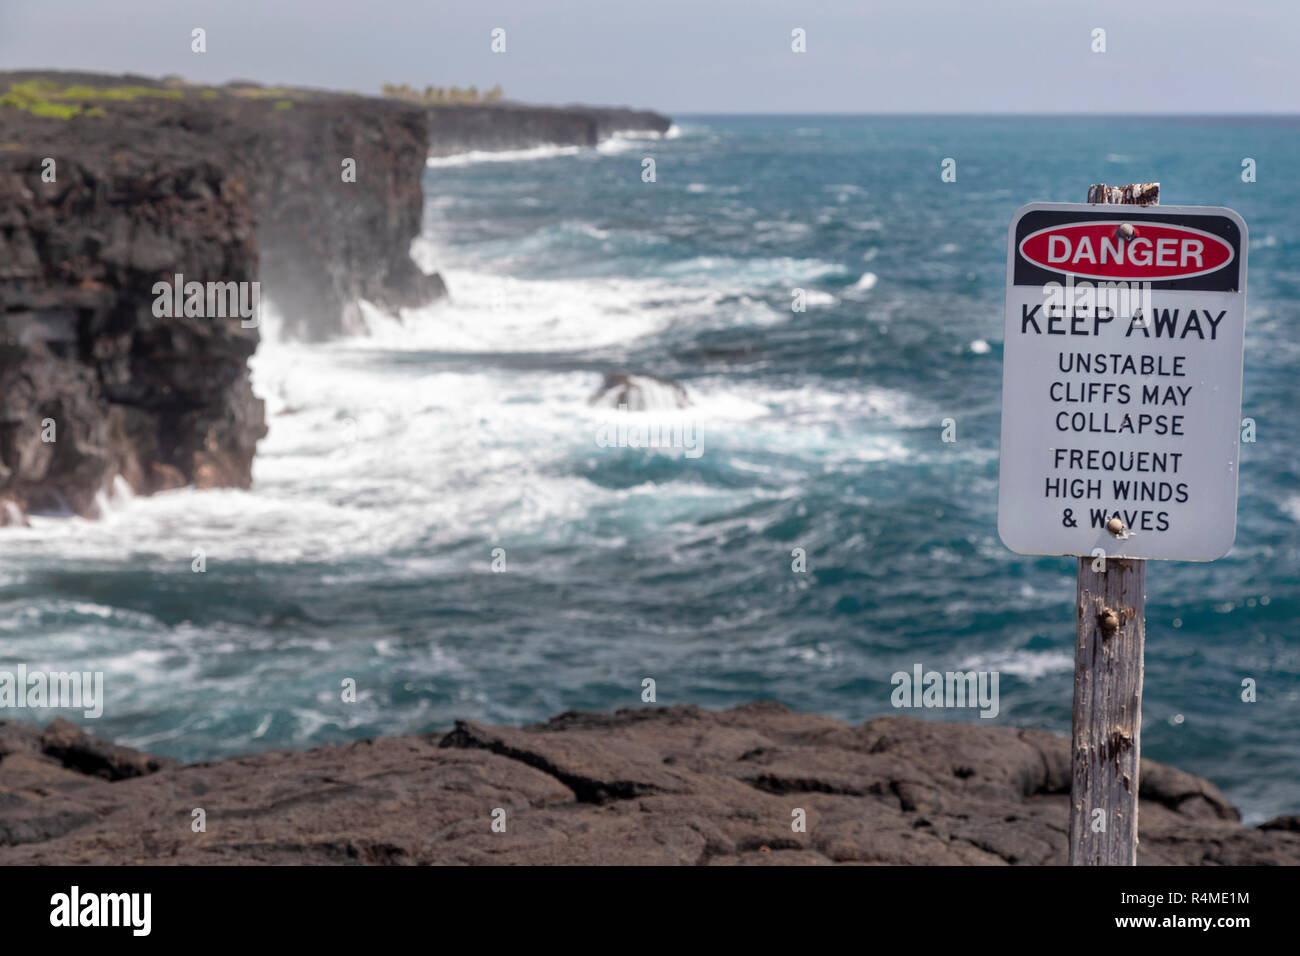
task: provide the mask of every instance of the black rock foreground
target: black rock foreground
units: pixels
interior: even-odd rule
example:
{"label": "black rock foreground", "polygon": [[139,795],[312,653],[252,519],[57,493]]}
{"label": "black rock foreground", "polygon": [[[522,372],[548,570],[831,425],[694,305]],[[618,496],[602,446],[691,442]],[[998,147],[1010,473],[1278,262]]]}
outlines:
{"label": "black rock foreground", "polygon": [[[762,702],[719,713],[688,707],[645,708],[608,714],[566,713],[545,724],[513,730],[460,721],[450,733],[375,740],[181,766],[99,743],[61,722],[46,730],[0,723],[0,864],[821,864],[1065,864],[1069,770],[1067,740],[1043,731],[883,717],[858,727]],[[1142,767],[1140,864],[1300,864],[1300,833],[1291,817],[1248,828],[1212,783],[1148,760]],[[206,833],[191,829],[196,808],[206,814]],[[495,810],[504,810],[505,833],[491,828]],[[798,810],[806,813],[806,833],[791,828]]]}

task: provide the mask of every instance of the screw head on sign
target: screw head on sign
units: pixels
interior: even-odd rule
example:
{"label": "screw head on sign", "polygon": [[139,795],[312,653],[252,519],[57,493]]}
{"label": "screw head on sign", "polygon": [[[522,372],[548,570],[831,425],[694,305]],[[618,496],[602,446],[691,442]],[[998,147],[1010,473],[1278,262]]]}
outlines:
{"label": "screw head on sign", "polygon": [[1114,535],[1119,536],[1124,530],[1124,526],[1122,521],[1118,517],[1114,517],[1107,523],[1107,530]]}
{"label": "screw head on sign", "polygon": [[1115,232],[1115,237],[1122,241],[1127,241],[1139,235],[1138,230],[1132,224],[1124,223],[1119,226]]}

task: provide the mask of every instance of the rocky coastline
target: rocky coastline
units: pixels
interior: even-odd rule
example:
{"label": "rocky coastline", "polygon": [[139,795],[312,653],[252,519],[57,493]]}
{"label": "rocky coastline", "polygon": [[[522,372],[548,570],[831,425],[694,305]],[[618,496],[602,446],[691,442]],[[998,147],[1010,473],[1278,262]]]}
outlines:
{"label": "rocky coastline", "polygon": [[632,131],[666,134],[672,123],[667,117],[652,112],[618,108],[572,107],[540,107],[503,103],[482,106],[450,105],[430,107],[430,156],[447,156],[468,151],[501,151],[523,149],[544,145],[590,147],[618,133]]}
{"label": "rocky coastline", "polygon": [[[260,864],[977,865],[1053,865],[1067,862],[1069,740],[1043,731],[886,716],[855,726],[764,702],[718,712],[683,705],[560,715],[544,724],[508,729],[459,720],[450,731],[232,758],[186,766],[97,740],[65,720],[43,730],[25,723],[0,723],[0,864]],[[1166,765],[1142,761],[1139,864],[1268,865],[1300,863],[1300,816],[1282,817],[1251,828],[1212,783]]]}
{"label": "rocky coastline", "polygon": [[668,129],[666,118],[631,111],[510,105],[431,107],[359,95],[238,83],[209,87],[147,77],[54,71],[0,73],[0,487],[0,525],[24,523],[31,511],[96,517],[104,497],[120,479],[137,495],[180,487],[248,487],[257,443],[267,432],[263,404],[253,393],[247,364],[260,339],[256,323],[197,315],[155,315],[156,282],[257,285],[283,316],[286,333],[317,341],[360,328],[360,300],[390,311],[426,304],[448,293],[440,276],[421,272],[409,255],[422,223],[424,161],[433,153],[564,143],[591,145],[617,128]]}

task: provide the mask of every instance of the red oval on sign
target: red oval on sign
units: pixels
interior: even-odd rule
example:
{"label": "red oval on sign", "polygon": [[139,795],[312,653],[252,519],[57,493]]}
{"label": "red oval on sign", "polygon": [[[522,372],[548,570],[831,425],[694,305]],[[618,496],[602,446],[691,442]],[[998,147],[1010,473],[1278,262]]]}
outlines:
{"label": "red oval on sign", "polygon": [[1134,238],[1123,240],[1116,233],[1125,220],[1090,221],[1056,225],[1030,234],[1020,244],[1020,254],[1029,261],[1043,268],[1086,278],[1159,281],[1192,277],[1219,270],[1233,261],[1234,251],[1230,243],[1210,233],[1167,223],[1153,222],[1137,217],[1129,221],[1136,230]]}

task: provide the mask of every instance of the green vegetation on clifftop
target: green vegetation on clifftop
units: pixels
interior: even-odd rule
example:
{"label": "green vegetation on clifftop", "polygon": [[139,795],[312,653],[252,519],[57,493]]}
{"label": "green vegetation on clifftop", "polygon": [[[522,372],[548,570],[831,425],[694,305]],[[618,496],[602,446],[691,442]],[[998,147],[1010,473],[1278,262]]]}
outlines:
{"label": "green vegetation on clifftop", "polygon": [[100,106],[84,106],[86,101],[129,101],[144,97],[167,99],[179,99],[184,97],[182,91],[130,85],[126,86],[98,88],[80,85],[64,87],[50,80],[30,80],[13,83],[0,98],[0,107],[9,107],[23,110],[37,116],[66,119],[79,115],[92,116],[105,116],[105,112]]}

